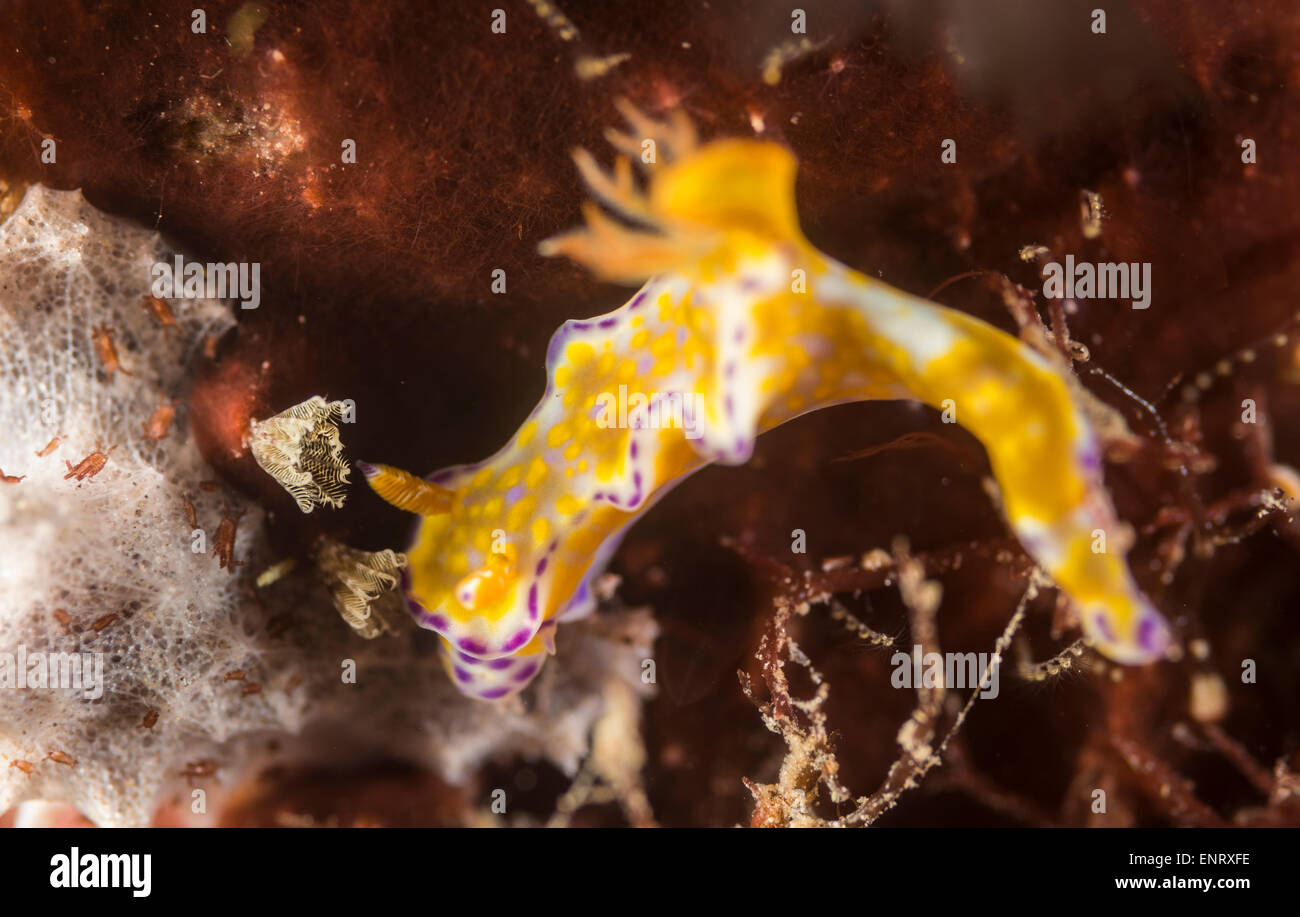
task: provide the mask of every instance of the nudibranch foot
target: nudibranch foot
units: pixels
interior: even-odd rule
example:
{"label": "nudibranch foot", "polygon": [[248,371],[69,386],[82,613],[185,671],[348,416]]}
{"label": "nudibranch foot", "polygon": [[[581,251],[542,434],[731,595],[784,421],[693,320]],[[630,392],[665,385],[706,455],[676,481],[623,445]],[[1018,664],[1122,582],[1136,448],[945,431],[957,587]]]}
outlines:
{"label": "nudibranch foot", "polygon": [[[763,141],[723,140],[699,146],[678,120],[662,126],[630,110],[632,128],[671,134],[673,159],[661,156],[645,192],[638,191],[626,159],[605,175],[585,152],[575,158],[595,197],[634,227],[586,205],[586,226],[542,243],[543,254],[571,256],[602,278],[644,285],[623,307],[597,318],[565,322],[547,348],[547,392],[519,430],[499,452],[481,463],[445,469],[425,481],[387,466],[362,466],[367,480],[382,498],[421,517],[409,555],[407,592],[415,619],[442,635],[450,673],[462,690],[479,697],[503,697],[525,686],[553,646],[555,624],[591,612],[593,578],[603,570],[626,527],[674,485],[707,463],[747,461],[757,435],[804,413],[848,401],[909,398],[951,412],[986,448],[1012,530],[1079,610],[1082,627],[1100,651],[1119,662],[1140,663],[1160,658],[1172,640],[1168,628],[1136,586],[1125,562],[1126,538],[1102,481],[1101,450],[1058,365],[1013,336],[963,313],[930,303],[854,271],[817,251],[800,231],[794,197],[795,158],[784,146]],[[616,134],[615,144],[627,148],[635,138]]]}

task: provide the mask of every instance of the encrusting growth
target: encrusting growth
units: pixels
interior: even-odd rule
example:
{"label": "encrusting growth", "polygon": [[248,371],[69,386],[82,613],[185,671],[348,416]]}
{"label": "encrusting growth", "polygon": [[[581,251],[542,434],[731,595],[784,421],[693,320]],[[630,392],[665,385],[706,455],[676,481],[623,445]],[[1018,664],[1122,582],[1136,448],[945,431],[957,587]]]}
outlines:
{"label": "encrusting growth", "polygon": [[597,202],[632,226],[587,203],[585,226],[542,244],[542,254],[571,256],[604,280],[644,285],[626,305],[604,316],[566,322],[553,337],[547,355],[548,385],[542,400],[508,444],[484,462],[441,470],[425,481],[383,465],[361,466],[370,486],[395,505],[422,517],[408,555],[407,589],[411,611],[421,625],[441,634],[449,672],[464,692],[490,700],[517,692],[535,676],[553,642],[556,623],[587,615],[593,607],[592,586],[630,523],[671,487],[708,462],[739,464],[749,459],[757,435],[811,410],[865,399],[911,399],[951,411],[985,445],[1012,528],[1027,550],[1075,602],[1085,632],[1104,654],[1125,663],[1159,659],[1171,639],[1166,625],[1138,590],[1124,561],[1125,534],[1104,488],[1099,442],[1056,365],[1021,341],[983,322],[872,280],[816,251],[799,229],[794,196],[795,159],[788,149],[770,142],[725,139],[700,146],[684,115],[660,125],[624,104],[633,134],[611,133],[610,140],[626,152],[640,147],[636,137],[656,138],[660,159],[643,194],[623,156],[607,174],[583,151],[574,157]]}

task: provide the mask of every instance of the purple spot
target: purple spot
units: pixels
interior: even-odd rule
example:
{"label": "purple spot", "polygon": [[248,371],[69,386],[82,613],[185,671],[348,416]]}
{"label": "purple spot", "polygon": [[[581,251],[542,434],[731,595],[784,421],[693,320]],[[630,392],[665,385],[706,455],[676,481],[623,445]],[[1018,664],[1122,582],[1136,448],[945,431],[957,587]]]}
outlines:
{"label": "purple spot", "polygon": [[536,569],[536,575],[541,576],[546,570],[548,562],[548,558],[544,556],[539,562]]}
{"label": "purple spot", "polygon": [[487,646],[482,642],[469,638],[463,638],[457,642],[457,646],[466,652],[476,655],[485,655],[488,651]]}
{"label": "purple spot", "polygon": [[745,334],[745,330],[743,326],[736,329],[734,336],[734,341],[737,343],[741,343],[744,339]]}
{"label": "purple spot", "polygon": [[606,329],[614,327],[618,323],[618,319],[615,316],[599,321],[599,328]]}
{"label": "purple spot", "polygon": [[412,599],[408,599],[408,609],[419,626],[425,629],[429,629],[441,632],[445,632],[448,628],[448,621],[443,615],[430,613],[420,605]]}
{"label": "purple spot", "polygon": [[526,644],[531,637],[531,633],[527,630],[523,630],[518,632],[503,645],[502,649],[507,652],[513,652]]}
{"label": "purple spot", "polygon": [[1159,654],[1165,649],[1168,641],[1168,633],[1163,621],[1152,613],[1140,622],[1138,630],[1138,641],[1144,650],[1153,654]]}
{"label": "purple spot", "polygon": [[635,460],[638,455],[638,444],[636,439],[632,439],[630,443],[630,452],[631,458]]}
{"label": "purple spot", "polygon": [[473,680],[473,676],[467,671],[457,666],[453,668],[455,677],[460,683],[468,683]]}
{"label": "purple spot", "polygon": [[494,670],[501,670],[509,668],[514,664],[514,660],[508,657],[502,657],[504,658],[495,659],[488,662],[488,667]]}
{"label": "purple spot", "polygon": [[471,666],[480,664],[482,660],[476,657],[457,651],[457,658],[463,663]]}
{"label": "purple spot", "polygon": [[[568,338],[568,331],[567,326],[562,326],[552,337],[548,345],[546,359],[546,363],[549,367],[554,364],[558,357],[560,349]],[[548,384],[548,391],[550,387]]]}
{"label": "purple spot", "polygon": [[537,672],[540,667],[538,663],[529,663],[513,675],[512,678],[516,683],[524,683],[530,680]]}
{"label": "purple spot", "polygon": [[362,461],[358,461],[357,464],[358,468],[367,479],[371,479],[378,474],[379,469],[369,463]]}
{"label": "purple spot", "polygon": [[1097,613],[1094,617],[1094,625],[1103,638],[1109,642],[1115,642],[1115,636],[1108,620],[1104,614]]}
{"label": "purple spot", "polygon": [[537,584],[533,583],[530,587],[528,601],[530,616],[535,618],[537,611]]}
{"label": "purple spot", "polygon": [[481,692],[479,696],[484,699],[497,699],[510,693],[510,689],[506,687],[489,688]]}
{"label": "purple spot", "polygon": [[629,310],[637,309],[642,305],[646,298],[646,294],[644,290],[636,295],[629,306]]}
{"label": "purple spot", "polygon": [[581,321],[573,321],[570,327],[575,330],[588,330],[591,326],[591,322]]}
{"label": "purple spot", "polygon": [[726,415],[731,419],[734,415],[734,404],[732,395],[729,393],[725,399],[725,407]]}

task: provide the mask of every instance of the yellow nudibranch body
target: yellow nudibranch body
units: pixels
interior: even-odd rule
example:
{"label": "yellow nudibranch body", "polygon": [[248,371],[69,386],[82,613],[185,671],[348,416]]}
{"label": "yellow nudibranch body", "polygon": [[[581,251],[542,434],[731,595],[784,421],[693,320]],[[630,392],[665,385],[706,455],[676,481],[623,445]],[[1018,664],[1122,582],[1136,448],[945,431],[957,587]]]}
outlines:
{"label": "yellow nudibranch body", "polygon": [[637,225],[623,225],[588,204],[587,226],[543,244],[543,253],[568,255],[609,280],[645,284],[623,307],[600,317],[566,322],[553,337],[547,357],[548,383],[544,397],[509,443],[482,463],[445,469],[424,481],[387,466],[361,465],[370,485],[388,501],[421,515],[404,586],[416,621],[442,635],[449,673],[465,694],[490,699],[511,695],[529,683],[554,645],[554,627],[594,609],[593,579],[602,572],[626,528],[672,486],[711,461],[738,465],[750,457],[757,435],[811,410],[864,399],[912,399],[937,407],[950,400],[958,422],[982,440],[1011,525],[1027,551],[1075,602],[1085,632],[1107,657],[1133,664],[1156,660],[1170,643],[1168,627],[1137,589],[1123,558],[1121,530],[1103,483],[1099,445],[1057,367],[1018,339],[976,319],[868,278],[818,252],[800,233],[794,202],[795,158],[785,147],[764,141],[724,140],[698,147],[680,119],[665,131],[675,158],[655,168],[646,194],[636,191],[626,159],[608,176],[582,153],[577,160],[597,199]]}

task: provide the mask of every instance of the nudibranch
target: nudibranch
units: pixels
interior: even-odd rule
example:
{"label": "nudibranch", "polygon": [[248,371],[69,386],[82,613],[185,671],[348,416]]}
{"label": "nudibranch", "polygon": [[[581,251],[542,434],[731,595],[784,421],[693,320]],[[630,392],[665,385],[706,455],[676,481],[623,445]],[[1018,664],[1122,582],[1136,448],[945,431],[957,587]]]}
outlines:
{"label": "nudibranch", "polygon": [[[684,116],[659,124],[625,106],[634,132],[657,141],[659,160],[642,192],[625,157],[607,174],[583,151],[574,157],[594,197],[624,223],[588,202],[585,226],[542,244],[542,254],[570,256],[604,279],[643,286],[623,307],[600,317],[565,322],[549,342],[546,394],[509,443],[484,462],[445,469],[425,480],[385,465],[360,465],[370,485],[385,501],[419,516],[404,586],[417,623],[441,634],[449,674],[464,693],[489,700],[514,694],[531,681],[554,646],[554,627],[594,609],[593,586],[629,525],[671,487],[707,463],[740,464],[750,457],[757,435],[809,411],[863,399],[909,399],[956,410],[956,420],[980,439],[987,452],[1010,524],[1026,550],[1073,600],[1085,633],[1105,656],[1135,665],[1161,657],[1171,640],[1167,626],[1136,585],[1125,562],[1123,531],[1102,481],[1101,450],[1060,369],[1020,340],[969,315],[917,298],[857,272],[818,252],[799,230],[794,193],[796,158],[779,143],[734,139],[700,145]],[[611,141],[629,152],[642,146],[632,136],[610,132]]]}

